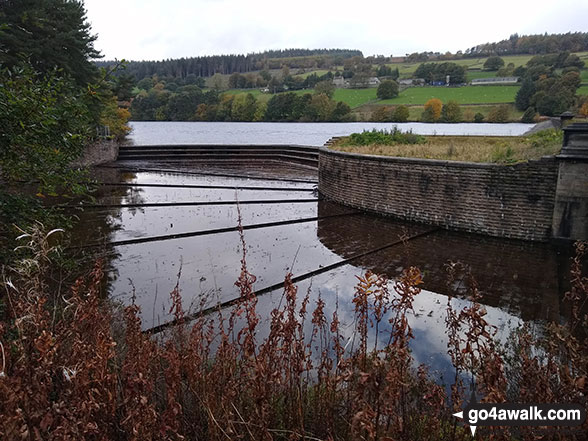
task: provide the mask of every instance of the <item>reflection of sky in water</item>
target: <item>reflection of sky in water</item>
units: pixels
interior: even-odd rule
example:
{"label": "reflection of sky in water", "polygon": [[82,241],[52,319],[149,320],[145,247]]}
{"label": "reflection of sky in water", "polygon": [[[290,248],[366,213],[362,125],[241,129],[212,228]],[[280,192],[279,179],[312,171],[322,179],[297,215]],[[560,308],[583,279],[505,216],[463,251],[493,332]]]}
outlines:
{"label": "reflection of sky in water", "polygon": [[175,173],[166,173],[143,172],[139,173],[133,173],[124,181],[128,183],[144,184],[149,183],[158,183],[178,185],[203,185],[244,186],[273,187],[286,188],[307,188],[313,185],[309,183],[300,183],[287,181],[268,179],[261,180],[252,178],[240,178],[228,176],[196,175],[190,175]]}
{"label": "reflection of sky in water", "polygon": [[265,122],[261,123],[227,122],[146,122],[134,121],[130,123],[133,130],[130,135],[130,143],[137,145],[206,144],[239,144],[276,145],[292,144],[314,146],[322,145],[334,136],[346,136],[352,133],[375,129],[380,130],[391,130],[396,127],[403,131],[426,135],[468,135],[491,136],[520,136],[531,128],[534,124],[508,123],[503,124],[491,123],[389,123],[367,122],[343,123],[275,123]]}
{"label": "reflection of sky in water", "polygon": [[[238,219],[238,212],[236,205],[200,206],[196,207],[186,206],[156,207],[133,208],[121,209],[118,216],[109,216],[111,224],[118,230],[111,239],[116,241],[141,237],[182,233],[188,232],[231,227],[236,226]],[[317,206],[316,202],[291,204],[241,205],[240,210],[242,224],[246,225],[264,223],[317,216]]]}
{"label": "reflection of sky in water", "polygon": [[234,201],[241,200],[263,200],[286,199],[306,199],[312,197],[312,191],[307,190],[293,191],[272,191],[241,189],[222,189],[172,188],[146,187],[141,188],[133,187],[129,187],[128,192],[121,200],[119,196],[107,197],[101,199],[101,203],[108,204],[120,203],[124,204],[178,202],[209,202],[230,200]]}
{"label": "reflection of sky in water", "polygon": [[[368,268],[394,279],[408,265],[419,266],[424,272],[423,291],[417,296],[409,319],[415,338],[411,345],[415,362],[428,364],[437,378],[452,372],[446,346],[445,321],[447,302],[444,265],[449,261],[461,260],[469,264],[478,282],[488,314],[485,319],[498,328],[498,338],[504,342],[510,331],[524,320],[540,324],[544,319],[559,319],[560,307],[558,275],[561,271],[556,254],[549,245],[500,240],[473,235],[438,231],[365,257],[298,283],[299,300],[311,286],[311,312],[319,294],[326,303],[325,314],[330,322],[337,303],[342,335],[353,345],[354,327],[353,295],[358,276]],[[146,329],[170,320],[169,292],[175,287],[181,266],[182,271],[180,285],[184,306],[198,309],[201,302],[208,306],[235,298],[238,294],[235,286],[241,267],[240,240],[236,232],[114,247],[109,289],[112,298],[127,303],[135,291]],[[426,226],[409,224],[367,215],[354,215],[328,218],[316,221],[245,231],[248,269],[256,277],[255,290],[281,283],[287,271],[301,275],[352,256],[427,230]],[[86,210],[81,237],[88,231],[99,231],[111,240],[153,236],[237,226],[236,206],[184,206]],[[97,203],[112,203],[235,200],[236,192],[240,200],[292,199],[313,197],[310,191],[275,192],[256,190],[190,189],[147,187],[135,188],[101,188]],[[325,202],[242,205],[241,210],[244,225],[346,213],[350,209]],[[126,182],[220,185],[227,185],[228,178],[146,173],[126,173],[123,178]],[[263,320],[258,338],[263,338],[272,308],[277,307],[281,297],[281,290],[259,296],[258,311]],[[230,185],[277,186],[308,188],[308,184],[294,184],[231,178]],[[387,322],[385,318],[380,328],[379,342],[387,341]],[[461,308],[467,304],[466,300],[454,299],[455,308]],[[310,314],[304,326],[310,332]],[[370,337],[373,343],[375,335],[372,328]]]}
{"label": "reflection of sky in water", "polygon": [[[445,321],[448,296],[423,290],[415,297],[413,305],[414,312],[409,312],[408,318],[414,337],[410,345],[415,364],[426,364],[432,369],[431,374],[438,378],[445,378],[454,371],[447,350],[447,339]],[[319,294],[326,304],[325,311],[326,318],[330,321],[338,301],[338,315],[342,325],[341,330],[346,342],[354,336],[355,311],[352,301],[358,276],[363,274],[365,270],[350,265],[346,265],[338,269],[297,284],[299,300],[306,292],[311,283],[312,289],[310,313],[311,313]],[[504,344],[511,330],[522,324],[520,319],[496,307],[486,306],[487,314],[485,318],[489,323],[497,327],[496,338]],[[390,331],[389,320],[393,314],[391,310],[379,325],[378,348],[388,340]],[[265,308],[262,314],[268,316],[272,307],[277,307],[280,294],[274,291],[267,302],[273,305]],[[460,310],[471,303],[464,299],[452,298],[453,309]],[[375,341],[375,328],[369,328],[370,349]],[[306,333],[310,333],[311,325],[307,322]],[[390,282],[390,294],[396,295]],[[262,297],[259,303],[263,305],[267,298]],[[360,341],[356,335],[356,344]]]}

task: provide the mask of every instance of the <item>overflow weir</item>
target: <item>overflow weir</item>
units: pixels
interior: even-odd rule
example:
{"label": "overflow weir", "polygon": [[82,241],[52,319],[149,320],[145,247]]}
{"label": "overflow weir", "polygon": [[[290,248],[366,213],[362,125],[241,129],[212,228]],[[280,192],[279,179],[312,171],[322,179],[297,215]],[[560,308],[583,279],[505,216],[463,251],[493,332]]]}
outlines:
{"label": "overflow weir", "polygon": [[[189,165],[201,166],[211,164],[230,166],[245,164],[256,164],[263,167],[269,163],[279,163],[318,171],[318,190],[321,197],[360,210],[442,228],[498,237],[537,241],[548,241],[552,239],[588,240],[588,124],[582,123],[565,127],[562,154],[513,165],[503,165],[378,156],[345,153],[330,149],[329,142],[322,147],[291,145],[157,145],[120,146],[117,162],[121,165],[129,164],[131,169],[148,171],[144,164],[181,164],[182,170],[172,170],[180,173],[191,173]],[[249,177],[235,174],[226,176]]]}
{"label": "overflow weir", "polygon": [[290,145],[200,145],[157,145],[121,146],[119,150],[118,161],[125,161],[148,160],[157,161],[180,160],[194,162],[235,162],[264,161],[273,160],[318,168],[318,147]]}
{"label": "overflow weir", "polygon": [[[258,277],[254,294],[269,297],[283,288],[283,274],[290,272],[294,283],[318,284],[325,293],[349,287],[358,268],[371,268],[394,279],[404,267],[417,263],[427,274],[424,288],[443,295],[445,287],[445,262],[463,259],[475,263],[487,289],[497,292],[496,298],[485,295],[484,304],[527,311],[530,301],[539,316],[559,315],[559,261],[552,257],[551,245],[528,242],[490,238],[481,221],[468,231],[480,236],[445,231],[458,228],[417,218],[426,210],[438,210],[433,217],[453,208],[449,203],[431,207],[440,190],[451,199],[462,202],[467,215],[496,211],[498,215],[516,213],[516,205],[535,204],[543,209],[525,210],[531,215],[541,212],[542,218],[550,218],[557,204],[566,222],[557,231],[582,231],[576,182],[582,177],[583,163],[577,144],[584,142],[571,132],[562,158],[552,157],[523,167],[441,163],[429,160],[394,160],[394,167],[384,166],[388,161],[366,157],[353,158],[326,148],[294,146],[223,146],[216,145],[122,146],[118,162],[95,169],[101,178],[95,202],[75,206],[90,222],[80,234],[79,246],[69,248],[81,253],[82,247],[102,254],[114,268],[108,289],[122,299],[137,298],[143,312],[146,333],[159,333],[175,324],[166,299],[157,298],[157,292],[170,292],[177,283],[178,268],[183,268],[184,300],[205,299],[196,314],[188,314],[188,320],[235,304],[234,281],[238,276],[240,255],[236,253],[239,229],[246,230],[251,271]],[[563,159],[576,177],[556,194],[558,174]],[[386,212],[383,207],[412,208],[413,217]],[[87,229],[105,232],[98,241],[87,242]],[[551,233],[550,226],[543,222],[539,231],[541,238]],[[483,206],[497,201],[507,205],[501,209]],[[399,220],[364,215],[359,211],[368,211]],[[501,277],[510,282],[503,287],[493,284]],[[529,263],[541,273],[524,271]],[[533,290],[548,293],[535,300]],[[519,308],[519,299],[510,292],[517,292],[526,308]],[[372,210],[362,205],[372,200],[375,204]],[[513,186],[525,190],[518,197]],[[528,183],[518,186],[519,177]],[[411,192],[418,192],[419,198],[411,197]],[[336,194],[332,185],[339,181]]]}

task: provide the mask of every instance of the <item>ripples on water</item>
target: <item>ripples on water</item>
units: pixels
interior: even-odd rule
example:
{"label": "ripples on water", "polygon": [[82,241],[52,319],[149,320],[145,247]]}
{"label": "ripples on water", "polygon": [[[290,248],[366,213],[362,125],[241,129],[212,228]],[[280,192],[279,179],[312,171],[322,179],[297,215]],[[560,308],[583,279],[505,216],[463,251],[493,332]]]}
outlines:
{"label": "ripples on water", "polygon": [[130,122],[133,130],[130,136],[130,143],[137,145],[178,144],[259,144],[263,145],[282,144],[320,146],[334,136],[344,136],[356,132],[375,129],[391,129],[396,126],[403,131],[411,130],[415,133],[425,135],[461,135],[484,136],[518,136],[528,131],[534,124],[511,123],[505,124],[473,123],[445,124],[413,123],[375,123],[369,122],[347,123],[247,123],[225,122]]}

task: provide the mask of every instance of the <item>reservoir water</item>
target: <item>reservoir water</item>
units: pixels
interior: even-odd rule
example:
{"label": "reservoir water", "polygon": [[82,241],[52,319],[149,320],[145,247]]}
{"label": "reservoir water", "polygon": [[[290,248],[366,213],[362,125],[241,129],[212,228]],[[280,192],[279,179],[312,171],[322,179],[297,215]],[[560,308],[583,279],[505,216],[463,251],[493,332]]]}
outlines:
{"label": "reservoir water", "polygon": [[[498,329],[498,338],[504,341],[516,326],[527,322],[539,335],[547,322],[564,320],[568,312],[562,295],[568,288],[570,250],[545,243],[532,243],[451,232],[365,214],[320,199],[316,192],[317,172],[312,168],[269,161],[262,163],[183,163],[120,162],[96,170],[96,178],[107,185],[100,186],[94,205],[83,210],[79,228],[74,233],[74,242],[97,245],[96,249],[105,259],[108,272],[107,291],[113,300],[125,304],[134,301],[140,306],[145,330],[171,321],[169,294],[178,282],[185,307],[195,311],[235,299],[239,295],[235,283],[241,271],[241,243],[236,228],[239,216],[244,227],[248,269],[257,277],[253,288],[264,293],[259,298],[258,311],[267,324],[271,311],[282,299],[282,283],[287,272],[302,278],[298,285],[301,295],[309,291],[311,305],[320,297],[326,301],[326,314],[329,318],[336,307],[349,339],[353,336],[354,311],[352,301],[358,277],[368,269],[394,280],[408,266],[418,266],[423,273],[423,291],[416,298],[410,321],[415,337],[411,347],[417,362],[430,364],[440,377],[450,371],[450,361],[446,352],[445,311],[450,291],[458,294],[451,302],[457,307],[468,304],[462,285],[447,286],[447,267],[457,260],[467,265],[478,282],[488,321]],[[135,123],[132,139],[136,144],[185,143],[283,143],[319,145],[332,136],[359,126],[331,124]],[[385,244],[392,245],[377,252]]]}
{"label": "reservoir water", "polygon": [[[240,215],[245,237],[248,270],[257,277],[253,289],[263,291],[256,309],[267,326],[271,310],[281,304],[283,279],[289,271],[295,276],[309,276],[297,283],[301,297],[309,291],[311,306],[320,297],[325,301],[327,318],[337,309],[347,339],[353,337],[354,310],[352,301],[358,277],[368,269],[394,280],[408,266],[418,266],[423,273],[423,290],[416,298],[410,321],[415,337],[411,347],[417,362],[430,364],[436,375],[443,376],[452,371],[446,350],[445,315],[448,300],[447,267],[457,260],[467,264],[478,282],[489,323],[497,327],[499,340],[505,341],[513,328],[527,322],[539,335],[548,321],[560,321],[567,315],[562,293],[568,289],[569,253],[550,245],[508,240],[445,231],[365,214],[318,199],[312,184],[281,181],[288,176],[268,163],[256,172],[265,179],[214,176],[229,171],[236,175],[244,167],[210,166],[183,164],[181,168],[191,173],[131,171],[123,166],[99,170],[98,177],[104,182],[133,184],[126,186],[102,186],[96,196],[96,204],[110,206],[86,208],[80,216],[82,221],[74,242],[99,244],[97,251],[105,260],[108,277],[106,290],[114,302],[124,304],[134,301],[140,306],[144,329],[164,324],[173,319],[169,294],[178,282],[184,305],[191,313],[237,298],[239,294],[235,284],[241,269],[241,244],[236,227]],[[462,286],[453,286],[453,306],[459,308],[469,303]],[[298,177],[312,178],[313,173],[301,168],[295,171]],[[178,187],[151,187],[150,183],[173,185]],[[380,251],[372,252],[387,243],[396,244]],[[230,183],[235,189],[216,188]],[[207,204],[195,206],[187,205],[195,202]],[[276,181],[267,180],[273,173]],[[232,202],[243,201],[239,207]],[[365,253],[362,257],[346,260]]]}
{"label": "reservoir water", "polygon": [[475,123],[443,124],[415,123],[376,123],[368,122],[346,123],[279,123],[195,122],[131,122],[132,131],[129,138],[130,143],[137,145],[172,144],[257,144],[261,145],[282,144],[321,146],[333,136],[344,136],[356,132],[375,129],[391,129],[395,126],[402,130],[424,135],[461,135],[484,136],[517,136],[525,134],[534,124],[510,123],[501,124]]}

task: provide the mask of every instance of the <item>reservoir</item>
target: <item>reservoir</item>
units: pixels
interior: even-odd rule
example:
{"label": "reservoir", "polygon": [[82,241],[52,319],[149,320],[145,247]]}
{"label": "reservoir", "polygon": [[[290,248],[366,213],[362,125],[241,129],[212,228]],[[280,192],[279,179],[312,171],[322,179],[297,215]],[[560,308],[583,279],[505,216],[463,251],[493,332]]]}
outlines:
{"label": "reservoir", "polygon": [[[441,377],[450,370],[444,319],[448,302],[459,308],[469,302],[459,282],[448,287],[447,268],[458,261],[468,266],[477,281],[489,322],[497,328],[497,337],[505,342],[511,330],[526,322],[539,335],[548,321],[564,321],[568,313],[562,295],[568,288],[570,250],[547,243],[535,243],[452,232],[363,213],[320,199],[316,191],[317,169],[274,161],[259,163],[155,163],[123,161],[95,169],[95,177],[105,185],[100,186],[94,203],[80,214],[80,228],[74,232],[74,243],[92,244],[95,251],[104,257],[108,274],[106,289],[113,301],[124,304],[134,301],[140,306],[144,330],[161,327],[173,319],[169,294],[178,284],[185,308],[192,314],[233,300],[240,295],[235,285],[241,270],[241,241],[236,227],[240,221],[244,229],[248,269],[256,278],[253,288],[259,293],[257,309],[263,321],[268,322],[271,310],[281,304],[284,278],[290,272],[296,279],[300,297],[308,293],[311,306],[320,298],[326,302],[325,315],[331,317],[336,308],[340,319],[352,340],[354,313],[352,301],[358,277],[370,270],[394,280],[406,267],[417,266],[423,273],[422,291],[416,298],[410,321],[415,337],[411,347],[417,362],[430,364]],[[278,138],[284,143],[305,145],[321,144],[332,136],[357,127],[338,128],[339,124],[165,123],[134,123],[132,141],[137,144],[186,143],[275,143]],[[526,131],[527,125],[504,125],[495,131]],[[287,135],[300,129],[300,138]]]}
{"label": "reservoir", "polygon": [[286,144],[316,146],[321,146],[333,136],[343,136],[366,130],[390,130],[395,126],[402,130],[424,135],[442,135],[501,136],[519,136],[531,129],[535,124],[511,123],[500,124],[482,123],[460,123],[456,124],[434,123],[376,123],[368,122],[346,123],[282,123],[220,122],[131,122],[132,131],[129,137],[130,143],[137,145],[170,144],[254,144],[261,145],[276,144],[281,145]]}

